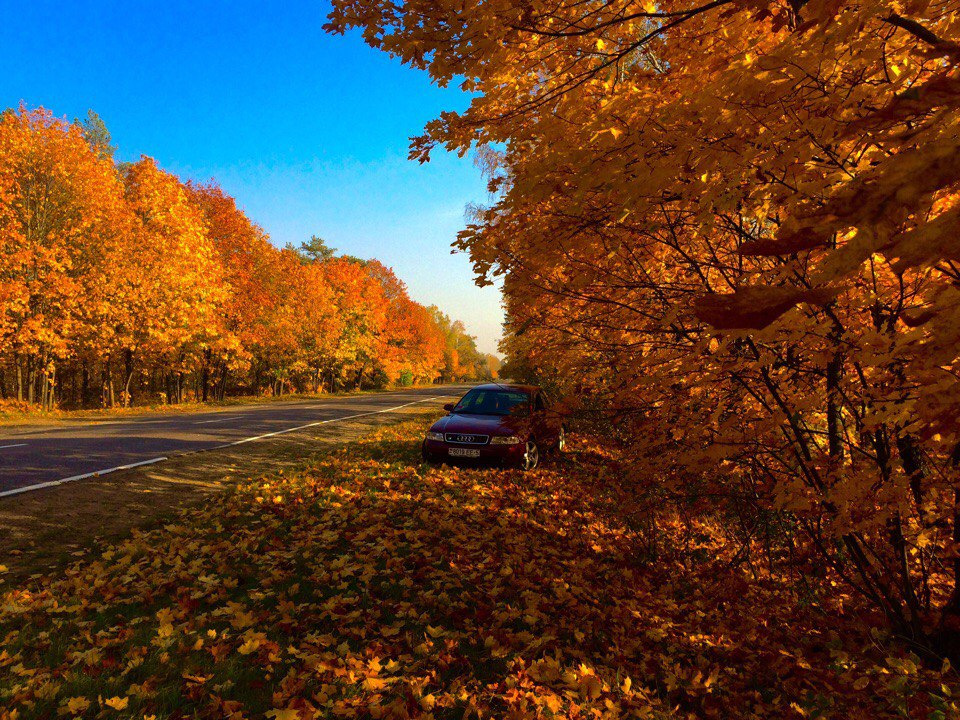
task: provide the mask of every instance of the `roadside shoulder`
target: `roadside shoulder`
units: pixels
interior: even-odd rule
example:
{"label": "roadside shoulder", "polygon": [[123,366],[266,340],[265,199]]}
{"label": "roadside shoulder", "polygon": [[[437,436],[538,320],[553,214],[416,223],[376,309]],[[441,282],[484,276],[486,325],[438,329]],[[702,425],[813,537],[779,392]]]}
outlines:
{"label": "roadside shoulder", "polygon": [[127,470],[0,499],[0,563],[9,569],[0,579],[8,582],[62,566],[77,554],[84,554],[99,543],[123,537],[135,529],[148,529],[168,522],[180,511],[205,501],[209,502],[244,477],[287,472],[305,466],[336,447],[355,440],[386,425],[421,417],[425,423],[436,415],[443,399],[427,401],[388,413],[373,414],[208,451],[171,458],[162,463]]}

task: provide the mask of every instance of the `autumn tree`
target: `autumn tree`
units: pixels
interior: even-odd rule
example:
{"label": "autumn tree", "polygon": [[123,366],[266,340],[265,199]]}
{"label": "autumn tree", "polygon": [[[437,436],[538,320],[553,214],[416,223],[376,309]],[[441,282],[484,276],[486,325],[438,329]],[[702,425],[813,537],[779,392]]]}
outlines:
{"label": "autumn tree", "polygon": [[101,157],[112,160],[117,149],[112,144],[112,137],[105,123],[99,115],[92,110],[88,110],[87,116],[83,121],[75,120],[73,125],[79,125],[82,130],[83,137],[95,152]]}
{"label": "autumn tree", "polygon": [[444,382],[452,382],[471,379],[480,379],[488,377],[486,360],[476,347],[476,338],[468,334],[462,321],[452,319],[435,306],[431,306],[429,309],[437,326],[444,338],[445,346],[443,368],[441,377]]}
{"label": "autumn tree", "polygon": [[500,375],[500,371],[502,367],[502,359],[496,355],[489,353],[485,353],[484,357],[486,361],[487,371],[489,375],[490,379],[497,379]]}
{"label": "autumn tree", "polygon": [[382,370],[389,382],[407,385],[432,382],[440,375],[444,360],[445,338],[428,309],[410,299],[404,287],[404,292],[389,304],[385,327],[386,347],[381,356]]}
{"label": "autumn tree", "polygon": [[[125,199],[138,222],[130,241],[135,243],[135,251],[116,256],[111,279],[115,294],[111,299],[112,349],[117,361],[123,364],[123,402],[129,404],[136,362],[144,355],[160,365],[167,371],[168,393],[182,397],[184,373],[199,362],[205,350],[219,336],[216,318],[226,298],[216,258],[216,249],[209,239],[202,211],[191,201],[189,192],[177,178],[159,169],[153,159],[144,157],[124,170]],[[111,402],[115,399],[112,385],[108,385]]]}
{"label": "autumn tree", "polygon": [[960,532],[957,361],[957,192],[960,188],[956,22],[949,4],[689,2],[564,2],[547,5],[493,1],[464,6],[337,0],[328,28],[339,33],[358,26],[369,42],[428,72],[440,85],[456,80],[474,96],[466,112],[442,114],[413,145],[412,156],[426,161],[434,147],[480,152],[495,199],[460,237],[459,246],[470,252],[481,282],[503,275],[508,313],[507,349],[512,366],[559,378],[575,378],[579,390],[604,403],[630,441],[635,482],[653,482],[682,498],[710,498],[715,512],[729,512],[789,547],[798,538],[843,583],[882,611],[896,630],[925,648],[960,657],[960,566],[953,549]]}
{"label": "autumn tree", "polygon": [[295,252],[303,258],[303,261],[308,263],[323,262],[329,260],[336,256],[336,248],[329,247],[323,239],[318,236],[314,235],[309,240],[296,247],[289,244],[285,248]]}
{"label": "autumn tree", "polygon": [[202,212],[207,236],[215,249],[216,259],[225,288],[225,299],[214,319],[217,326],[214,339],[204,350],[200,380],[202,401],[212,394],[220,400],[225,396],[231,371],[249,376],[258,352],[272,332],[269,320],[270,312],[280,301],[283,290],[277,258],[278,253],[263,230],[255,224],[237,207],[236,202],[215,183],[205,184],[187,183],[191,200]]}
{"label": "autumn tree", "polygon": [[59,403],[78,406],[207,400],[231,394],[286,393],[431,382],[440,375],[448,339],[429,311],[411,299],[404,284],[381,262],[340,255],[316,235],[297,248],[276,249],[267,236],[216,183],[185,183],[145,157],[134,163],[115,164],[109,131],[96,113],[70,125],[45,111],[20,109],[0,115],[0,397],[50,409]]}
{"label": "autumn tree", "polygon": [[46,110],[28,111],[21,107],[18,111],[5,113],[0,120],[0,334],[0,354],[15,377],[16,398],[51,408],[58,365],[75,356],[80,345],[89,339],[89,322],[104,309],[101,279],[109,249],[125,239],[131,225],[123,203],[123,190],[109,160],[92,153],[79,127],[57,120]]}

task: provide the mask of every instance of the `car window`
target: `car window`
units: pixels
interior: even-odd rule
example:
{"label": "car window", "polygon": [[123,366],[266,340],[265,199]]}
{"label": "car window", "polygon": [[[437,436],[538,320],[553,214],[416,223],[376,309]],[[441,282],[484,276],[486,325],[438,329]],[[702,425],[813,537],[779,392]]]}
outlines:
{"label": "car window", "polygon": [[525,414],[529,407],[529,397],[525,392],[508,390],[487,390],[475,389],[468,392],[453,409],[455,413],[494,415]]}

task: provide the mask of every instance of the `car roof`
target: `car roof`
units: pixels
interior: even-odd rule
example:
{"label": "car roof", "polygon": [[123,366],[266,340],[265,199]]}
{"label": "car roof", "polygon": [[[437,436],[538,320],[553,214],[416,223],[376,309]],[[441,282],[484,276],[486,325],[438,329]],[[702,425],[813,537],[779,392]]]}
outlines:
{"label": "car roof", "polygon": [[537,386],[520,384],[506,383],[497,383],[486,383],[475,386],[473,389],[486,390],[510,390],[524,392],[531,395],[541,389]]}

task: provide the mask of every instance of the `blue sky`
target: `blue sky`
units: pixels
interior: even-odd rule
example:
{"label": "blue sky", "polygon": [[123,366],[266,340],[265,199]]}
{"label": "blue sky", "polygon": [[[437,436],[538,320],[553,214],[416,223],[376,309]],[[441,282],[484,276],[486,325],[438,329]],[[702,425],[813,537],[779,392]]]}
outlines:
{"label": "blue sky", "polygon": [[103,117],[124,160],[150,154],[166,169],[185,178],[216,179],[279,246],[318,234],[341,251],[363,257],[377,257],[394,268],[417,301],[436,305],[463,321],[485,351],[495,351],[502,320],[499,291],[474,287],[468,257],[450,254],[450,244],[463,225],[465,204],[488,202],[485,184],[471,160],[440,152],[425,166],[406,160],[408,143],[440,110],[465,108],[467,97],[457,89],[431,87],[428,77],[365,45],[357,34],[339,38],[322,32],[326,2],[272,2],[192,0],[106,2],[31,0],[0,0],[0,106],[45,106],[59,116],[83,117],[89,107]]}

